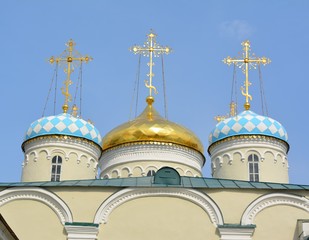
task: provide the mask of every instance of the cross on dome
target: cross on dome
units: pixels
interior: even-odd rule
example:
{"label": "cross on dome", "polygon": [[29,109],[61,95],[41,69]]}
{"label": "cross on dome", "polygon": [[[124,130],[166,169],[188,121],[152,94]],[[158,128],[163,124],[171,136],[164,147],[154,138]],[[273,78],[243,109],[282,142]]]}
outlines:
{"label": "cross on dome", "polygon": [[252,97],[249,93],[249,87],[251,84],[249,81],[249,70],[253,68],[254,70],[258,64],[262,64],[265,65],[270,63],[272,61],[268,58],[264,57],[256,57],[255,54],[251,54],[250,51],[251,51],[250,44],[249,40],[245,40],[247,41],[242,42],[243,50],[242,56],[239,58],[233,58],[229,56],[222,61],[228,65],[234,64],[240,68],[241,68],[246,77],[245,79],[244,86],[241,88],[242,92],[242,96],[243,94],[246,98],[246,102],[244,105],[245,109],[249,111],[250,107],[249,98],[252,102]]}
{"label": "cross on dome", "polygon": [[153,90],[155,94],[157,94],[157,90],[155,86],[152,85],[152,78],[154,77],[153,68],[154,64],[153,59],[153,57],[157,57],[162,54],[169,54],[172,50],[172,49],[166,46],[160,46],[156,41],[156,39],[157,35],[151,30],[149,34],[147,36],[147,41],[141,46],[135,45],[129,49],[135,54],[140,54],[146,57],[149,57],[149,63],[147,64],[149,67],[149,72],[147,75],[149,78],[149,80],[145,80],[145,85],[149,90],[149,96],[151,97],[152,96],[152,92]]}
{"label": "cross on dome", "polygon": [[65,98],[64,104],[62,107],[64,113],[68,113],[67,112],[69,108],[69,103],[72,99],[71,95],[69,92],[69,86],[72,84],[71,75],[73,72],[75,67],[76,67],[83,62],[89,63],[88,62],[92,60],[93,60],[93,58],[87,55],[83,56],[73,48],[76,44],[71,38],[66,44],[67,48],[61,53],[59,57],[56,57],[52,56],[49,60],[50,63],[53,64],[55,63],[61,65],[63,64],[64,68],[64,72],[67,74],[67,78],[64,82],[64,87],[61,88],[63,94]]}

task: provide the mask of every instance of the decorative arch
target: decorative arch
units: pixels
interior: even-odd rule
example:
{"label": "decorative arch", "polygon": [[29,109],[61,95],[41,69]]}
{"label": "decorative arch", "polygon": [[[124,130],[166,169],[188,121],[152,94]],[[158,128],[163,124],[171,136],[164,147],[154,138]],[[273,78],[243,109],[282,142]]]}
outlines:
{"label": "decorative arch", "polygon": [[111,196],[105,201],[101,205],[95,214],[94,223],[99,224],[104,223],[105,225],[108,221],[109,216],[116,208],[129,201],[140,198],[149,197],[165,196],[183,199],[191,202],[197,205],[203,209],[208,215],[211,221],[215,226],[222,225],[224,223],[222,214],[219,208],[216,204],[211,198],[204,194],[195,190],[188,189],[172,188],[127,188],[117,192]]}
{"label": "decorative arch", "polygon": [[43,149],[39,151],[38,155],[42,154],[43,153],[47,154],[46,155],[46,159],[49,155],[50,157],[50,154],[48,150],[49,149]]}
{"label": "decorative arch", "polygon": [[284,164],[286,164],[286,167],[289,168],[289,165],[287,156],[285,156],[284,159]]}
{"label": "decorative arch", "polygon": [[118,169],[113,169],[111,173],[111,178],[114,178],[113,174],[114,175],[115,172],[117,178],[121,177],[120,176],[120,173]]}
{"label": "decorative arch", "polygon": [[267,194],[258,198],[249,205],[243,214],[241,221],[241,225],[249,225],[254,223],[254,220],[257,214],[267,208],[272,206],[281,205],[286,205],[296,207],[308,212],[309,214],[309,201],[307,198],[295,195],[289,194],[277,193],[273,193],[271,194]]}
{"label": "decorative arch", "polygon": [[142,176],[145,176],[145,170],[142,166],[138,165],[139,166],[135,166],[132,170],[132,174],[134,174],[135,170],[138,169],[140,170]]}
{"label": "decorative arch", "polygon": [[235,155],[239,154],[240,156],[241,163],[242,162],[244,162],[245,158],[242,152],[240,151],[234,151],[233,154],[233,160],[235,157]]}
{"label": "decorative arch", "polygon": [[275,153],[274,155],[273,151],[269,150],[265,150],[267,151],[264,151],[263,155],[268,154],[266,153],[271,153],[269,154],[273,155],[273,157],[275,157]]}
{"label": "decorative arch", "polygon": [[274,162],[276,157],[274,152],[270,150],[265,150],[267,151],[264,151],[262,159],[264,162],[264,160],[268,154],[271,156],[271,160],[272,158]]}
{"label": "decorative arch", "polygon": [[228,153],[224,153],[222,157],[222,158],[227,157],[227,158],[229,162],[232,158],[230,154]]}
{"label": "decorative arch", "polygon": [[223,164],[223,160],[221,156],[217,156],[219,157],[216,157],[215,161],[215,165],[217,162],[217,165],[218,163],[221,168]]}
{"label": "decorative arch", "polygon": [[284,157],[281,153],[277,153],[276,156],[275,160],[276,158],[277,162],[280,158],[281,160],[281,162],[284,163]]}
{"label": "decorative arch", "polygon": [[[27,159],[34,160],[32,161],[36,162],[38,157],[38,153],[35,151],[31,151],[29,154],[29,158]],[[33,159],[32,157],[33,155]]]}
{"label": "decorative arch", "polygon": [[100,176],[100,179],[109,179],[110,178],[109,174],[104,174],[104,176]]}
{"label": "decorative arch", "polygon": [[263,158],[262,157],[262,155],[258,150],[250,149],[247,151],[246,151],[245,155],[245,159],[246,157],[247,159],[250,154],[254,154],[258,155],[259,159]]}
{"label": "decorative arch", "polygon": [[50,192],[44,189],[35,187],[29,188],[21,188],[17,187],[15,188],[11,188],[4,190],[0,192],[0,207],[10,202],[18,200],[35,200],[40,202],[46,205],[53,210],[63,225],[67,222],[73,222],[73,217],[71,212],[69,208],[62,199]]}
{"label": "decorative arch", "polygon": [[187,169],[185,172],[185,176],[193,177],[194,175],[192,171]]}
{"label": "decorative arch", "polygon": [[80,158],[76,152],[74,151],[69,151],[71,152],[67,152],[69,153],[67,154],[70,160],[71,159],[77,158],[76,159],[76,160],[80,159]]}
{"label": "decorative arch", "polygon": [[97,163],[94,158],[90,157],[87,161],[87,167],[89,168],[91,165],[91,163],[94,167],[94,171],[96,169]]}
{"label": "decorative arch", "polygon": [[127,167],[122,167],[120,170],[120,177],[124,178],[132,176],[132,173],[130,168],[126,166]]}
{"label": "decorative arch", "polygon": [[66,159],[64,160],[69,160],[69,156],[64,150],[57,148],[58,149],[53,149],[51,152],[51,157],[54,155],[60,154],[61,155]]}
{"label": "decorative arch", "polygon": [[180,167],[176,167],[176,169],[179,174],[179,175],[183,176],[185,174],[184,170]]}
{"label": "decorative arch", "polygon": [[83,153],[79,155],[77,159],[77,164],[79,164],[83,161],[87,163],[89,162],[89,161],[88,157],[84,154]]}
{"label": "decorative arch", "polygon": [[146,168],[145,172],[148,172],[149,170],[153,170],[157,171],[158,169],[159,168],[153,165],[148,165]]}

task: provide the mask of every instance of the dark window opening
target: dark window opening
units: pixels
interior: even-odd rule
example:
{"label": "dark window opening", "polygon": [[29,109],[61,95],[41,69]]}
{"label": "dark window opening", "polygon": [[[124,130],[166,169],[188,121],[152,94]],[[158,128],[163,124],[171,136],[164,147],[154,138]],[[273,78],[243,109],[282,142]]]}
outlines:
{"label": "dark window opening", "polygon": [[154,176],[155,175],[155,171],[153,170],[149,170],[147,174],[147,176]]}

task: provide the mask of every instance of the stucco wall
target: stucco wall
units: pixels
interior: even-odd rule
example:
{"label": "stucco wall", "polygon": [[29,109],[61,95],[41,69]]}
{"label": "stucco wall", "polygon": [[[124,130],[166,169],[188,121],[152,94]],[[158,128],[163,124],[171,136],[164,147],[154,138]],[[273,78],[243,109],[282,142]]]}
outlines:
{"label": "stucco wall", "polygon": [[[65,221],[92,223],[99,223],[98,239],[159,239],[194,239],[213,240],[220,239],[220,234],[217,228],[217,224],[256,224],[253,236],[253,240],[276,239],[296,239],[298,233],[297,224],[297,219],[309,219],[308,191],[300,190],[231,189],[206,189],[162,188],[126,188],[104,187],[63,187],[35,188],[27,188],[40,191],[36,199],[29,199],[34,193],[24,194],[21,187],[18,199],[1,193],[9,192],[17,188],[8,188],[0,190],[0,212],[17,236],[24,240],[59,239],[66,239],[66,233],[64,225]],[[40,197],[48,199],[47,196],[54,196],[53,199],[68,208],[67,213],[72,216],[72,220],[62,220],[57,215],[53,206],[40,201]],[[105,203],[107,207],[103,215],[104,219],[99,216],[100,210]],[[219,210],[215,213],[205,209],[211,206],[207,203],[211,203],[213,207]],[[214,221],[214,214],[222,215],[222,223],[218,219]],[[249,218],[243,219],[247,213]]]}

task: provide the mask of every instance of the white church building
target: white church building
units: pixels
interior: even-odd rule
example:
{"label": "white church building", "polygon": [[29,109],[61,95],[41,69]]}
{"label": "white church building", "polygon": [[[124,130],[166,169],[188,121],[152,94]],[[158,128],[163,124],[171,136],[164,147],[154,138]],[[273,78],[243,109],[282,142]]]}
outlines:
{"label": "white church building", "polygon": [[[152,31],[143,46],[134,46],[131,50],[136,54],[149,56],[149,79],[145,84],[149,93],[146,99],[144,111],[133,120],[117,126],[103,137],[93,124],[78,117],[75,106],[70,106],[69,91],[71,73],[70,68],[73,61],[90,61],[91,57],[73,57],[74,42],[70,40],[63,56],[50,58],[51,63],[65,62],[67,77],[63,91],[65,101],[62,108],[63,112],[56,115],[43,117],[31,123],[26,133],[22,146],[24,157],[21,182],[0,183],[0,240],[145,240],[165,239],[170,240],[260,240],[276,239],[292,240],[309,239],[309,185],[289,184],[289,172],[288,155],[289,147],[287,131],[278,121],[254,112],[250,108],[250,100],[248,74],[249,64],[266,64],[268,60],[247,55],[242,59],[227,58],[225,63],[232,64],[243,63],[246,80],[243,93],[246,99],[244,110],[219,120],[210,133],[209,142],[206,147],[192,131],[161,116],[155,109],[156,104],[154,94],[156,89],[153,83],[153,56],[170,53],[170,48],[160,46],[156,41],[156,36]],[[201,175],[206,159],[211,162],[212,178],[206,178]],[[245,54],[250,47],[248,40],[243,45]]]}

